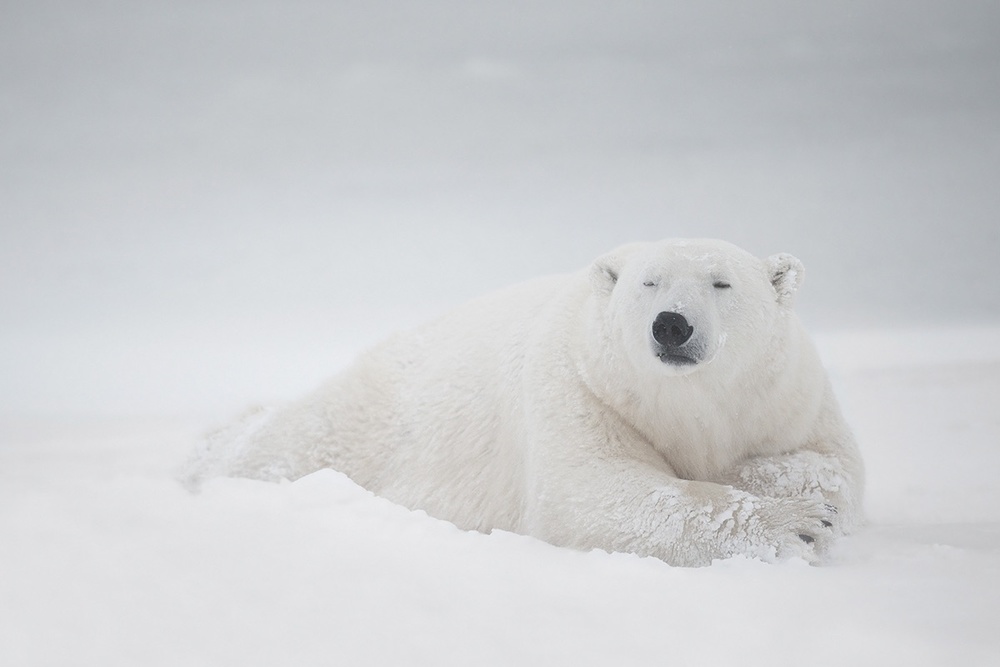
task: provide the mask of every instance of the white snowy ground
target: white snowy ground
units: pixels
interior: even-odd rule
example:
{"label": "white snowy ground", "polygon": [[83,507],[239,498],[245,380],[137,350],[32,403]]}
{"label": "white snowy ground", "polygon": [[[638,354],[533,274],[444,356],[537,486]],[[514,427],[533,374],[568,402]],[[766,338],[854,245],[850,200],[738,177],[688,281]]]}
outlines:
{"label": "white snowy ground", "polygon": [[825,336],[819,341],[867,457],[870,526],[841,544],[833,563],[820,567],[732,560],[701,569],[682,569],[626,555],[567,551],[516,534],[472,534],[372,496],[335,472],[325,471],[285,485],[223,479],[192,496],[173,481],[172,470],[212,419],[44,422],[5,420],[0,451],[0,665],[18,665],[494,665],[612,664],[629,665],[1000,665],[1000,494],[996,480],[1000,456],[1000,329]]}

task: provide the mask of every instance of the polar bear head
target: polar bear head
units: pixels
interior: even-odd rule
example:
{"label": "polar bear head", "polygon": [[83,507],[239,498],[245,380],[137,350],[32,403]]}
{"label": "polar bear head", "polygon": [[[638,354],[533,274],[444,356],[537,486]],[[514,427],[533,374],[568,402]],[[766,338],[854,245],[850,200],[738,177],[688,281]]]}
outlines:
{"label": "polar bear head", "polygon": [[698,371],[725,356],[729,365],[768,357],[781,342],[782,322],[788,319],[795,293],[805,275],[801,262],[789,254],[779,254],[762,261],[734,245],[720,240],[675,240],[627,245],[596,260],[589,272],[598,310],[604,310],[602,345],[614,345],[638,369],[666,375],[687,375]]}

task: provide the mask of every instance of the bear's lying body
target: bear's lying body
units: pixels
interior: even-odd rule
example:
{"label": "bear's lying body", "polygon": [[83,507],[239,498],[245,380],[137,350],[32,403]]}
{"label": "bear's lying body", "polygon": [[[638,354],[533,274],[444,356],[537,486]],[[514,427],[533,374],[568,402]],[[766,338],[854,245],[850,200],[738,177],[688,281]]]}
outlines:
{"label": "bear's lying body", "polygon": [[584,272],[533,281],[475,300],[428,325],[389,338],[308,398],[272,413],[258,412],[211,437],[191,462],[191,480],[222,474],[270,480],[295,479],[326,466],[346,473],[360,485],[388,499],[473,530],[501,529],[532,535],[558,545],[651,555],[675,564],[698,565],[737,554],[768,559],[798,555],[814,562],[835,536],[859,520],[864,470],[853,438],[842,418],[820,362],[790,305],[803,273],[799,261],[785,254],[762,261],[723,241],[671,241],[626,246],[599,259]]}

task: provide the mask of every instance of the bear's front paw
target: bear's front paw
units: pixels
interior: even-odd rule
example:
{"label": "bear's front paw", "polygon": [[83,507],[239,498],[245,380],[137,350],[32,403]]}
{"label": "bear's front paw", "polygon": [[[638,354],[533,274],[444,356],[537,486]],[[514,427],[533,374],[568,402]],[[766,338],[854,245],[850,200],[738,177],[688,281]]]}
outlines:
{"label": "bear's front paw", "polygon": [[763,542],[769,556],[773,551],[773,556],[777,561],[798,556],[811,563],[818,563],[827,552],[833,541],[837,509],[830,504],[806,498],[760,498],[758,502],[759,537]]}
{"label": "bear's front paw", "polygon": [[850,531],[857,521],[857,508],[851,493],[851,485],[841,463],[834,457],[810,451],[801,451],[793,454],[755,458],[741,464],[723,475],[716,481],[759,497],[793,499],[797,498],[835,505],[841,511],[836,521],[830,520],[830,527],[839,535]]}

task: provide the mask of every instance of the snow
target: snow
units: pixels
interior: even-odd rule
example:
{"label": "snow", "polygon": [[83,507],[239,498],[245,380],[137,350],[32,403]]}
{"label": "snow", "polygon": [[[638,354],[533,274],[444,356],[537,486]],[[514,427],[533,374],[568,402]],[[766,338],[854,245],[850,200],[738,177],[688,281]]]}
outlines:
{"label": "snow", "polygon": [[[0,25],[0,665],[545,664],[1000,664],[1000,486],[994,482],[1000,459],[1000,284],[993,271],[1000,252],[998,6],[989,0],[840,2],[564,2],[458,3],[191,0],[87,3],[40,0],[5,7]],[[671,236],[722,237],[763,256],[786,250],[803,260],[807,275],[797,306],[816,338],[868,463],[868,526],[839,545],[832,563],[819,567],[734,560],[690,570],[618,554],[572,552],[512,534],[473,535],[374,497],[331,470],[285,485],[219,479],[195,496],[174,482],[173,472],[200,436],[250,405],[298,397],[388,332],[418,323],[474,295],[533,276],[576,269],[617,244]]]}
{"label": "snow", "polygon": [[[172,474],[207,424],[200,419],[3,422],[0,474],[0,665],[515,664],[734,664],[749,665],[818,664],[994,665],[1000,657],[994,622],[1000,612],[1000,485],[996,485],[1000,356],[993,348],[974,361],[831,370],[868,459],[868,526],[839,544],[830,563],[813,568],[798,560],[776,565],[737,559],[700,569],[671,568],[656,560],[603,552],[579,553],[509,533],[473,534],[376,497],[330,470],[285,485],[219,478],[194,495],[177,484]],[[848,337],[825,338],[824,347],[847,346]],[[923,339],[896,332],[899,347]],[[998,329],[979,332],[1000,340]]]}

